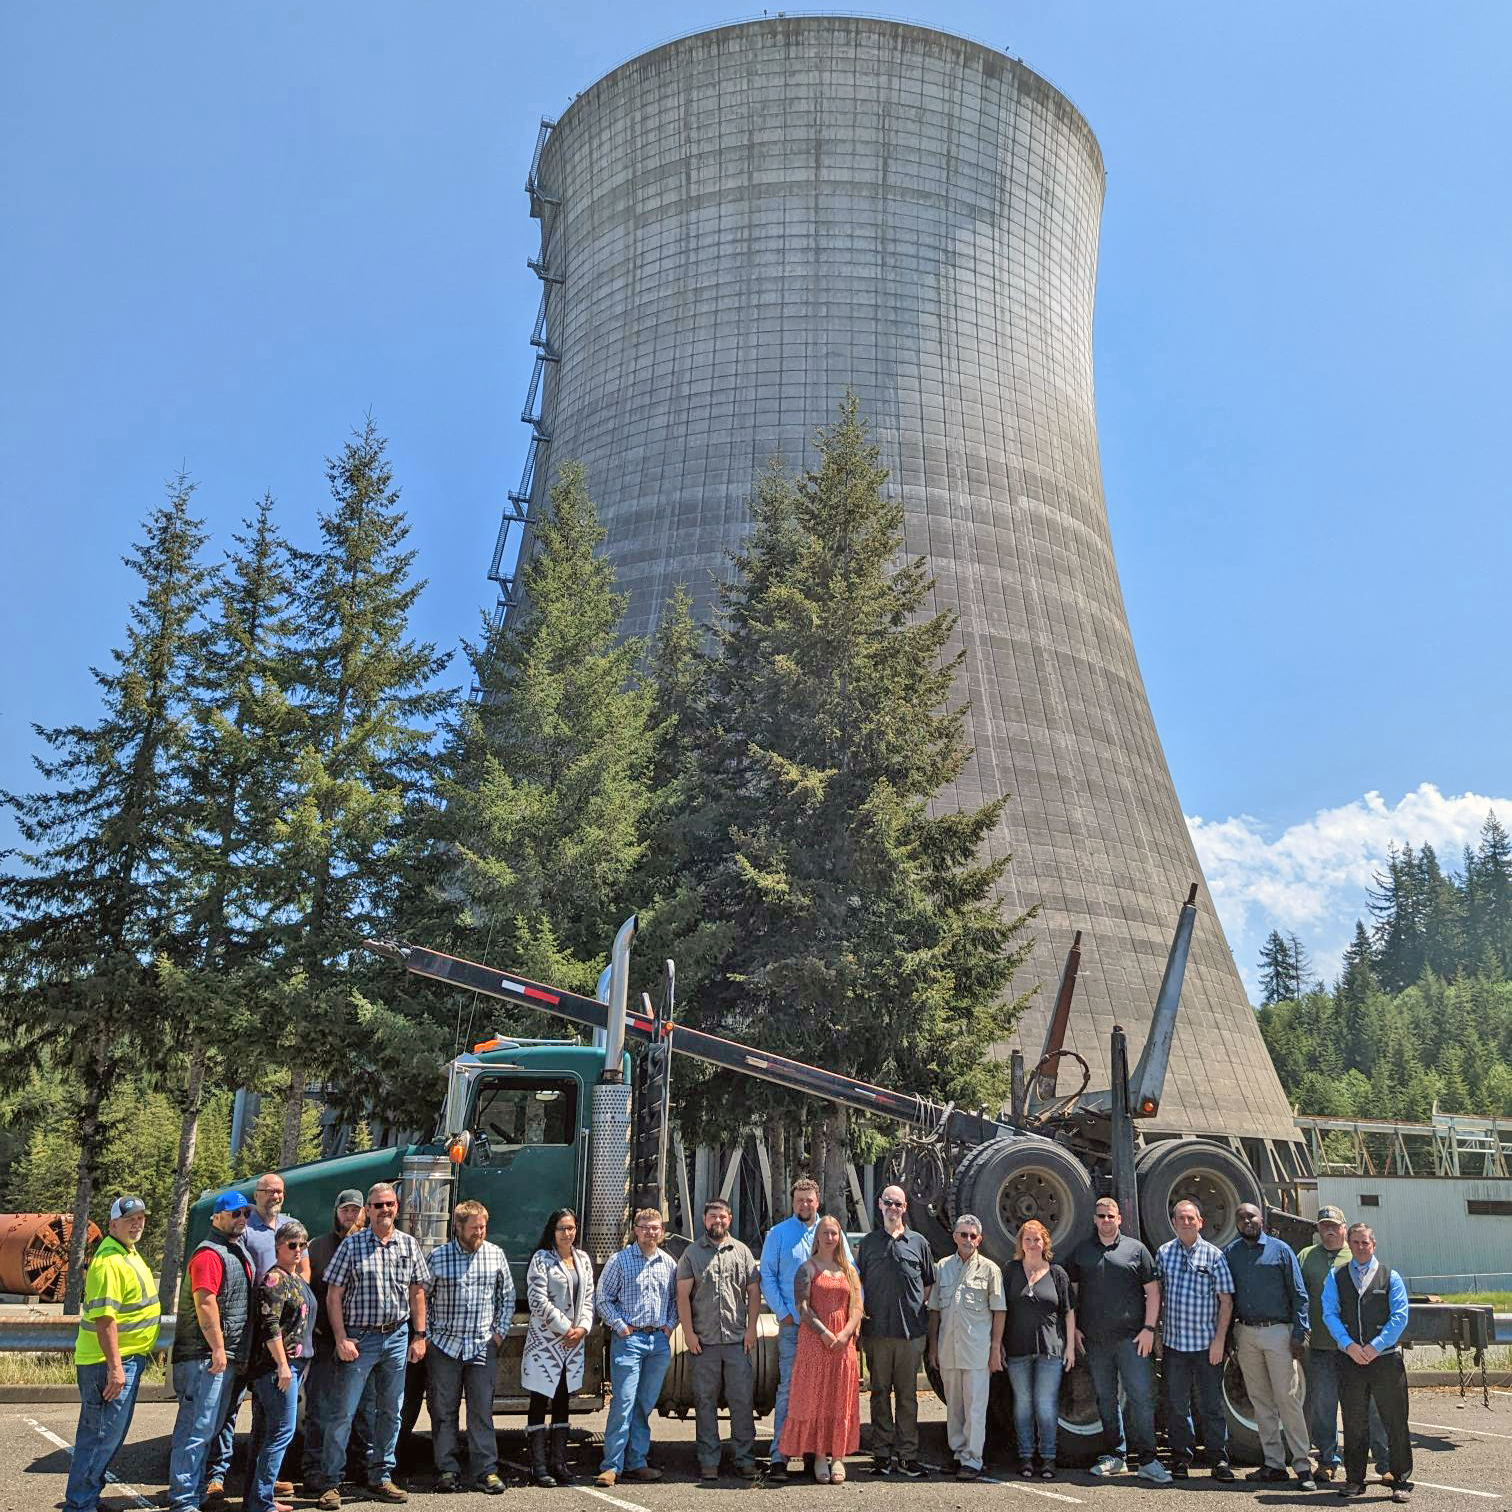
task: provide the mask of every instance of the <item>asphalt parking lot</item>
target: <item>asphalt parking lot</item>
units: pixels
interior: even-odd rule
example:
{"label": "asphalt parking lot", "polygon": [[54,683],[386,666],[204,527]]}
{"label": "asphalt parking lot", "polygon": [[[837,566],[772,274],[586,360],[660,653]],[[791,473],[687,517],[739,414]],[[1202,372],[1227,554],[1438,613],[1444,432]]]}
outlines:
{"label": "asphalt parking lot", "polygon": [[[424,1415],[420,1420],[414,1463],[401,1467],[399,1479],[412,1492],[412,1501],[467,1512],[503,1507],[528,1512],[585,1512],[615,1506],[626,1512],[681,1512],[685,1509],[728,1506],[738,1498],[756,1498],[789,1512],[890,1501],[906,1512],[954,1512],[984,1503],[1034,1512],[1052,1512],[1056,1506],[1133,1512],[1153,1497],[1184,1500],[1191,1512],[1213,1512],[1239,1498],[1270,1508],[1293,1508],[1312,1502],[1341,1505],[1328,1487],[1310,1494],[1288,1488],[1212,1485],[1200,1470],[1186,1484],[1157,1489],[1131,1478],[1109,1483],[1072,1470],[1052,1484],[1028,1484],[1008,1477],[1012,1465],[989,1444],[988,1477],[971,1485],[940,1475],[921,1481],[873,1478],[864,1452],[848,1462],[849,1481],[838,1488],[794,1477],[752,1484],[729,1478],[708,1489],[696,1483],[692,1420],[657,1419],[653,1460],[667,1475],[660,1484],[620,1486],[606,1492],[592,1487],[603,1423],[602,1414],[573,1419],[571,1462],[582,1475],[569,1487],[548,1491],[520,1484],[526,1445],[514,1418],[499,1418],[501,1453],[510,1468],[511,1488],[503,1499],[474,1493],[440,1499],[427,1494],[432,1479]],[[1512,1393],[1493,1394],[1489,1411],[1475,1395],[1464,1402],[1451,1390],[1414,1390],[1412,1415],[1417,1479],[1414,1506],[1470,1511],[1503,1497],[1512,1486]],[[0,1405],[0,1508],[5,1512],[45,1512],[61,1502],[78,1409],[69,1402]],[[174,1410],[172,1402],[143,1402],[138,1405],[131,1434],[113,1469],[120,1480],[100,1502],[105,1512],[128,1512],[161,1504]],[[923,1398],[923,1458],[940,1466],[948,1462],[940,1403]],[[1384,1488],[1372,1485],[1364,1505],[1390,1505]],[[351,1505],[365,1504],[359,1492],[351,1488]],[[296,1497],[296,1506],[310,1509],[314,1502]],[[240,1508],[239,1496],[232,1495],[226,1507]]]}

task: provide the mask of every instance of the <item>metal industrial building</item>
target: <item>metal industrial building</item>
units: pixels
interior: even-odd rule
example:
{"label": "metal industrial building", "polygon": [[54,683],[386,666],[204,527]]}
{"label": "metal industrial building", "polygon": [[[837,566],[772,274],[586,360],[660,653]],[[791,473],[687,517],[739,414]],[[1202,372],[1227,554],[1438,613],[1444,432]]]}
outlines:
{"label": "metal industrial building", "polygon": [[[1042,984],[1020,1033],[1033,1064],[1072,932],[1082,929],[1084,954],[1068,1045],[1105,1074],[1109,1028],[1118,1020],[1142,1041],[1180,902],[1200,871],[1148,706],[1126,618],[1105,512],[1094,406],[1092,331],[1104,165],[1096,138],[1069,100],[1023,64],[985,45],[910,24],[853,17],[777,17],[687,35],[612,70],[542,128],[527,188],[541,234],[537,361],[524,413],[532,435],[524,477],[508,508],[492,570],[507,605],[517,538],[550,482],[552,459],[582,459],[629,605],[628,632],[650,633],[673,586],[686,583],[704,614],[744,527],[754,475],[774,454],[795,467],[847,388],[857,393],[907,511],[906,548],[929,558],[937,603],[959,613],[975,760],[953,795],[968,806],[1007,791],[1013,796],[994,846],[1013,851],[1003,902],[1012,911],[1040,904],[1034,954],[1017,985]],[[1160,1129],[1248,1139],[1288,1164],[1300,1156],[1290,1111],[1204,887]]]}

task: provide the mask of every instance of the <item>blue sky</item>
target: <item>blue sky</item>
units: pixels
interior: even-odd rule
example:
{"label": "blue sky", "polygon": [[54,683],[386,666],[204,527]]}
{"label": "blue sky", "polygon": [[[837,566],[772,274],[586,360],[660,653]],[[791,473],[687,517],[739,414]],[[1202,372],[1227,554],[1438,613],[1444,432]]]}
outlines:
{"label": "blue sky", "polygon": [[[1109,508],[1136,643],[1168,757],[1245,974],[1268,927],[1296,928],[1327,968],[1360,906],[1360,886],[1390,840],[1433,840],[1452,858],[1494,800],[1512,817],[1506,660],[1508,350],[1512,350],[1512,93],[1505,84],[1512,9],[1498,4],[982,4],[916,0],[909,16],[1005,47],[1062,87],[1094,126],[1108,166],[1096,337],[1099,416]],[[680,32],[734,18],[724,4],[405,4],[107,5],[0,9],[0,284],[7,305],[0,351],[0,496],[7,526],[0,613],[9,654],[0,688],[0,785],[29,785],[30,727],[90,715],[89,667],[117,640],[131,586],[119,560],[165,477],[183,465],[201,482],[198,504],[220,536],[268,489],[294,535],[308,542],[327,456],[370,408],[388,437],[426,578],[419,628],[445,645],[474,628],[502,496],[518,477],[535,281],[524,266],[535,240],[521,187],[539,120],[622,59]]]}

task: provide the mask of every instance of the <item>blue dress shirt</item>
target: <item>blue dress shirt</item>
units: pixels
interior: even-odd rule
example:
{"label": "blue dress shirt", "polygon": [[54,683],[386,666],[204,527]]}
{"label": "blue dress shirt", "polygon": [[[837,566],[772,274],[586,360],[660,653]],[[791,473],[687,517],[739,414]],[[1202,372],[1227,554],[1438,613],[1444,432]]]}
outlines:
{"label": "blue dress shirt", "polygon": [[[1341,1350],[1346,1350],[1353,1341],[1343,1323],[1338,1288],[1341,1277],[1347,1274],[1356,1291],[1364,1280],[1369,1267],[1362,1267],[1352,1259],[1347,1266],[1334,1269],[1325,1280],[1322,1295],[1323,1321]],[[1387,1352],[1396,1346],[1408,1322],[1409,1300],[1404,1281],[1395,1270],[1390,1270],[1388,1283],[1389,1315],[1387,1326],[1368,1344],[1378,1352]]]}
{"label": "blue dress shirt", "polygon": [[[807,1227],[793,1214],[769,1230],[763,1245],[760,1260],[761,1289],[764,1300],[779,1321],[789,1316],[797,1322],[797,1310],[793,1289],[796,1272],[810,1257],[818,1224],[818,1216]],[[849,1246],[842,1233],[842,1242],[848,1259],[852,1257]]]}

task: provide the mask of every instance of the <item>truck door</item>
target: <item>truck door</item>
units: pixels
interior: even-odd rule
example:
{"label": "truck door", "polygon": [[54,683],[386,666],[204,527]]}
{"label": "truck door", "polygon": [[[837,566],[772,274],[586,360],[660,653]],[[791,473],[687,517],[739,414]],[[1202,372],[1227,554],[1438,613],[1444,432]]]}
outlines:
{"label": "truck door", "polygon": [[489,1238],[506,1250],[515,1282],[519,1304],[523,1306],[525,1270],[552,1210],[564,1206],[580,1208],[578,1141],[581,1083],[568,1073],[498,1072],[481,1077],[475,1089],[468,1127],[474,1139],[460,1174],[458,1200],[476,1199],[489,1211]]}

